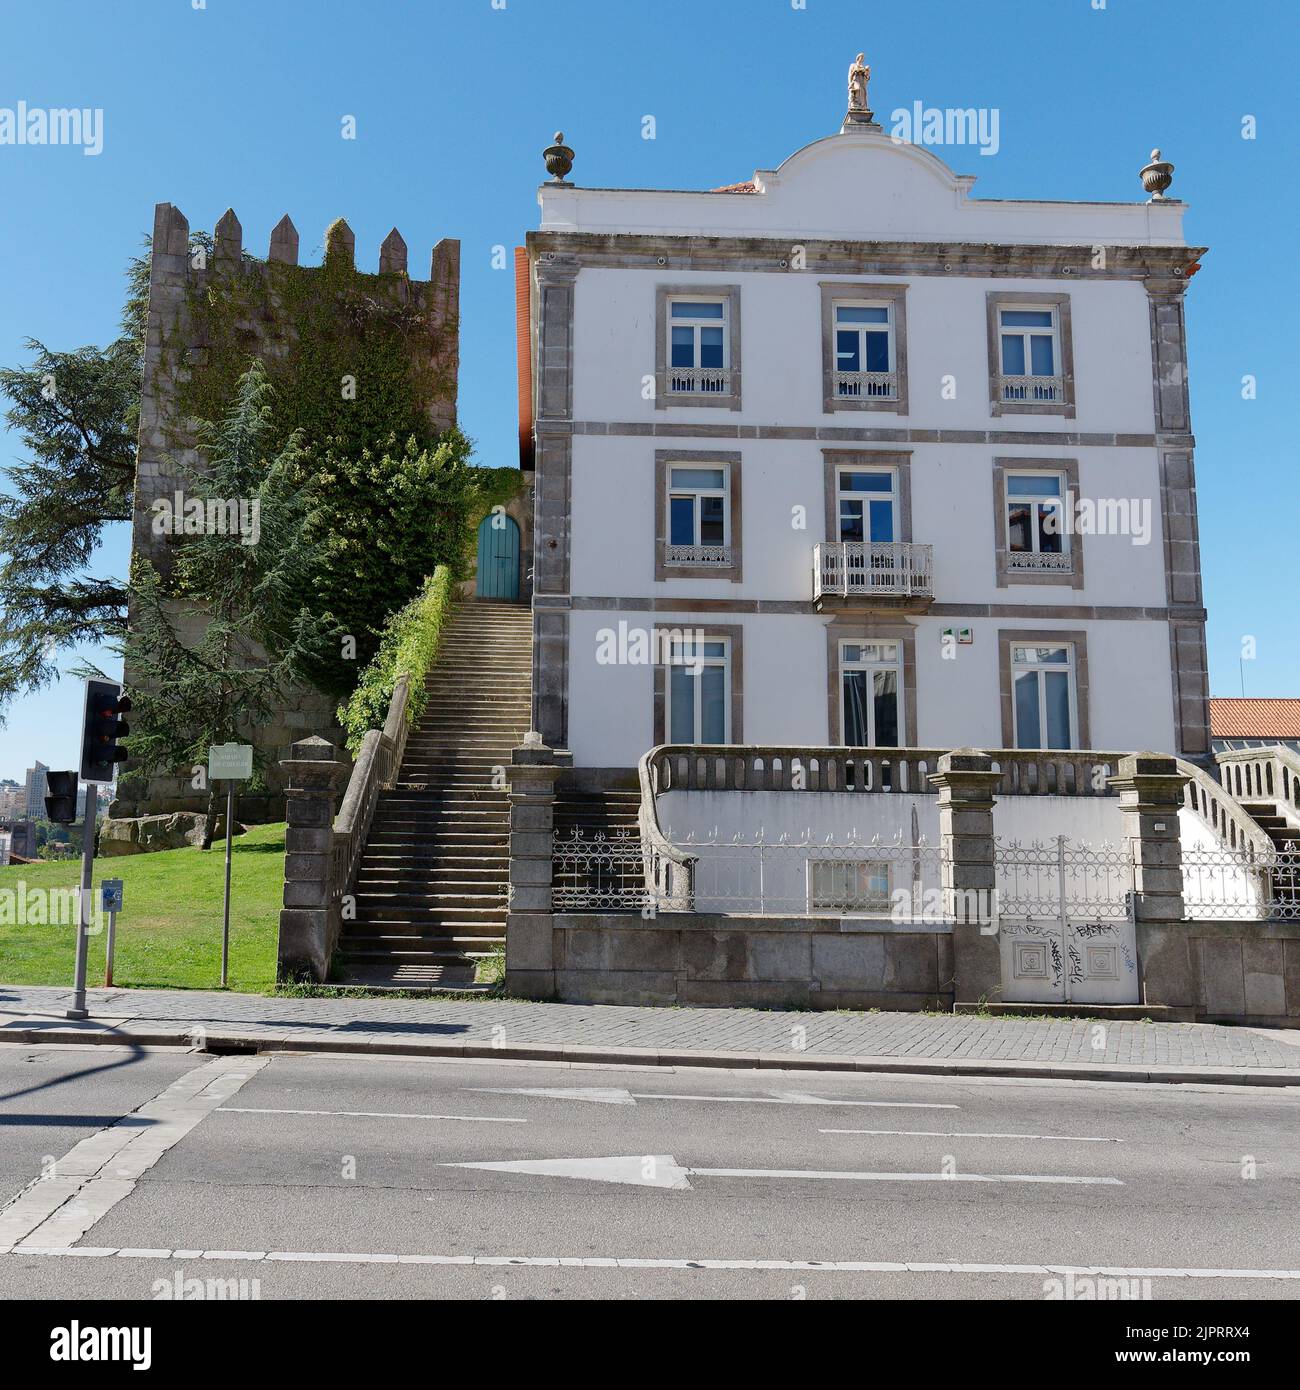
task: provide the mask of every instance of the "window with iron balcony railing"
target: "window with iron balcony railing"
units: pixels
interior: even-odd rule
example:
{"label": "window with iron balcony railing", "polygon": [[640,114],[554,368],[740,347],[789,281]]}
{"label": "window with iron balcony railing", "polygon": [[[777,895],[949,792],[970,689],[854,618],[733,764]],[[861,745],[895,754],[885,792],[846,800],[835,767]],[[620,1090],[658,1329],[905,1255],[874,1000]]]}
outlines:
{"label": "window with iron balcony railing", "polygon": [[933,546],[908,542],[821,542],[814,549],[814,599],[832,596],[845,598],[874,596],[879,597],[926,598],[933,595]]}
{"label": "window with iron balcony railing", "polygon": [[838,399],[853,400],[871,399],[894,400],[898,399],[898,378],[896,372],[837,371],[834,375],[835,394]]}

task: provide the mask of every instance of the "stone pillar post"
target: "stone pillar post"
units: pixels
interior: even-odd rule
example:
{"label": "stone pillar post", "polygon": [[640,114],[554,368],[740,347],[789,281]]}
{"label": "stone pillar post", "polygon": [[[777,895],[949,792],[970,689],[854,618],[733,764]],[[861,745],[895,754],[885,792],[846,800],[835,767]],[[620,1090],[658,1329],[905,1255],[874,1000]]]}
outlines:
{"label": "stone pillar post", "polygon": [[513,996],[533,998],[553,998],[555,993],[552,904],[552,864],[555,782],[559,772],[552,749],[542,744],[538,735],[529,736],[536,740],[513,749],[510,780],[510,822],[509,899],[506,940],[506,988]]}
{"label": "stone pillar post", "polygon": [[1181,922],[1185,919],[1179,816],[1179,808],[1184,804],[1187,776],[1179,772],[1175,758],[1153,753],[1137,753],[1120,758],[1118,773],[1107,780],[1119,791],[1125,838],[1132,846],[1135,865],[1135,917],[1138,922],[1163,923]]}
{"label": "stone pillar post", "polygon": [[330,963],[342,926],[332,878],[336,796],[350,771],[331,743],[317,736],[291,744],[290,757],[279,762],[285,784],[287,821],[284,898],[280,918],[277,975],[282,980],[309,978],[317,983],[327,981]]}
{"label": "stone pillar post", "polygon": [[995,886],[993,824],[994,791],[1001,778],[988,755],[973,749],[958,749],[940,756],[937,773],[928,778],[939,790],[940,835],[944,853],[943,880],[945,914],[952,919],[954,1005],[995,999],[1001,993],[1001,970],[996,917],[992,912]]}

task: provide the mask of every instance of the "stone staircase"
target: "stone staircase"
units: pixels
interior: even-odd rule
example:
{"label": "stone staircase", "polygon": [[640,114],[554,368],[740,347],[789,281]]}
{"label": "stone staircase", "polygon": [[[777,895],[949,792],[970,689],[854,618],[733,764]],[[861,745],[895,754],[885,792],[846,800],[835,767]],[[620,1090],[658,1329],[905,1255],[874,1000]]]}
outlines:
{"label": "stone staircase", "polygon": [[1243,799],[1240,803],[1242,807],[1269,837],[1278,849],[1300,847],[1300,829],[1279,810],[1276,803],[1271,801],[1258,802]]}
{"label": "stone staircase", "polygon": [[512,748],[521,742],[531,720],[531,611],[522,604],[470,600],[458,605],[448,621],[435,665],[427,679],[428,703],[409,736],[395,788],[380,794],[356,878],[356,920],[345,922],[337,960],[342,981],[377,988],[463,987],[474,982],[474,962],[505,943],[510,806],[504,781],[493,770],[509,768]]}

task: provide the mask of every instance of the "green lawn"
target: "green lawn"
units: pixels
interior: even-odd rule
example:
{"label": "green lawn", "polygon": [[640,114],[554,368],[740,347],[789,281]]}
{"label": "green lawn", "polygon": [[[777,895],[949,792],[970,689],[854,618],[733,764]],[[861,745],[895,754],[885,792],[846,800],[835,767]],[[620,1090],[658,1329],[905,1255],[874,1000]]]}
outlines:
{"label": "green lawn", "polygon": [[[124,884],[124,910],[117,918],[114,985],[137,987],[214,989],[219,987],[224,866],[224,840],[207,852],[191,848],[95,860],[94,886],[106,878],[120,878]],[[279,912],[283,893],[285,825],[255,826],[234,841],[229,986],[234,991],[261,992],[274,986]],[[80,861],[0,868],[0,982],[11,984],[72,985],[76,927],[13,925],[13,906],[3,901],[20,880],[37,889],[76,887],[80,876]],[[90,937],[87,981],[92,988],[104,983],[105,931]]]}

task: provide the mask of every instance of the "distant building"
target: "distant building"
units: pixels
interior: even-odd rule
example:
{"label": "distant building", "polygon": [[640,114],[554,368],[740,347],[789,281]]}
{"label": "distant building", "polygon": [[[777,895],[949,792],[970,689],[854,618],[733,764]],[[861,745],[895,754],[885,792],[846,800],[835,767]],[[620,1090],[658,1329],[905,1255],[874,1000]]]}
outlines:
{"label": "distant building", "polygon": [[1210,703],[1211,736],[1214,752],[1281,744],[1300,753],[1300,698],[1211,698]]}
{"label": "distant building", "polygon": [[19,816],[25,812],[26,804],[26,791],[23,785],[11,779],[2,779],[0,783],[0,819]]}
{"label": "distant building", "polygon": [[25,815],[32,819],[44,819],[46,815],[45,798],[48,793],[48,784],[47,775],[50,768],[38,760],[33,768],[27,771],[26,778]]}

